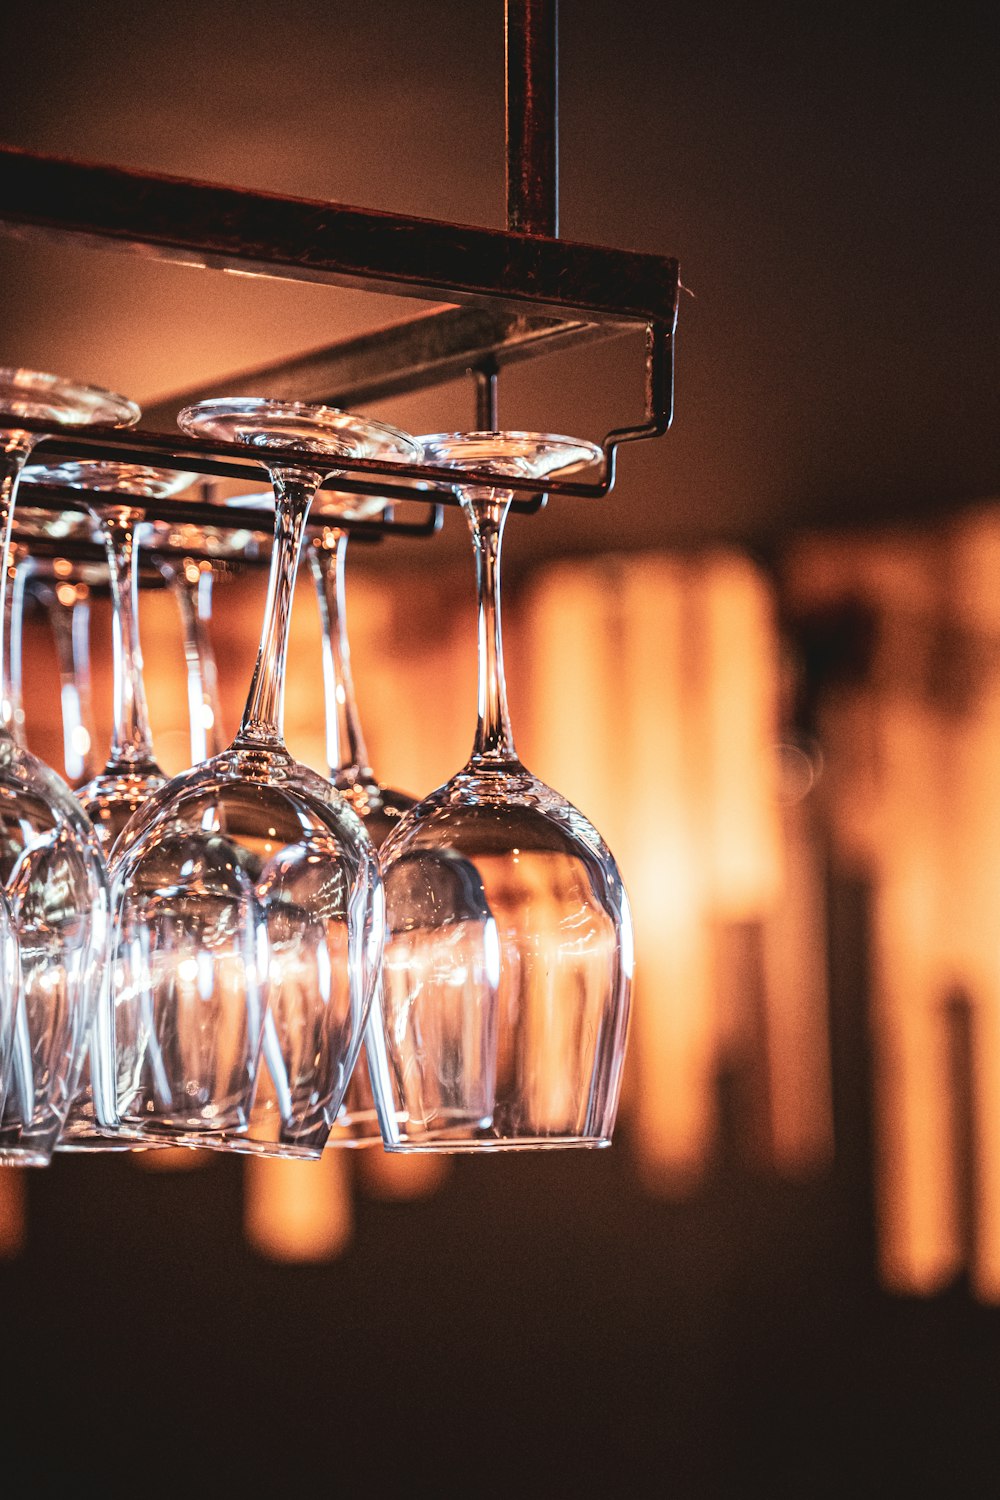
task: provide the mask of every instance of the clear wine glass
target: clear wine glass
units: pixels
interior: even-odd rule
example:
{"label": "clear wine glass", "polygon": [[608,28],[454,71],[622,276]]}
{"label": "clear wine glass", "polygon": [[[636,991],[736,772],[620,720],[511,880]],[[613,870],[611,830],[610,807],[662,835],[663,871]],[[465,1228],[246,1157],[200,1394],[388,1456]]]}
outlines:
{"label": "clear wine glass", "polygon": [[[124,462],[97,460],[25,467],[21,483],[73,488],[90,496],[115,495],[106,502],[90,501],[91,526],[106,549],[112,602],[113,682],[113,735],[107,764],[75,794],[91,820],[109,863],[113,862],[115,842],[130,817],[152,791],[167,780],[154,758],[145,692],[139,628],[139,546],[146,516],[141,506],[121,502],[123,494],[138,502],[165,498],[186,488],[195,480],[192,474]],[[98,1046],[105,1052],[109,1043],[96,1033],[84,1065],[77,1094],[57,1150],[129,1151],[142,1144],[134,1130],[120,1126],[111,1137],[95,1119],[92,1104],[93,1079],[103,1065],[93,1056]]]}
{"label": "clear wine glass", "polygon": [[[326,744],[331,780],[363,821],[377,850],[415,798],[378,783],[370,766],[355,697],[346,619],[345,563],[349,531],[342,525],[323,525],[310,539],[307,553],[317,592],[322,631]],[[370,1080],[367,1048],[378,1048],[381,1067],[381,1031],[370,1028],[327,1142],[328,1147],[383,1144]],[[380,499],[335,492],[324,489],[324,519],[335,511],[339,520],[374,521],[383,515],[386,503]],[[247,511],[273,505],[272,496],[254,493],[230,498],[227,504]]]}
{"label": "clear wine glass", "polygon": [[[375,852],[362,824],[329,781],[293,760],[282,741],[283,697],[292,595],[309,507],[316,488],[346,456],[419,459],[419,445],[393,428],[323,406],[252,399],[219,399],[184,410],[177,420],[188,436],[247,444],[269,470],[274,490],[274,540],[260,649],[240,730],[228,750],[159,789],[125,831],[115,872],[116,990],[120,1109],[124,1120],[148,1133],[182,1142],[275,1155],[319,1156],[355,1063],[375,984],[382,942],[382,891]],[[291,447],[316,455],[308,469],[282,463],[282,450]],[[261,1049],[272,1090],[253,1100]]]}
{"label": "clear wine glass", "polygon": [[[327,757],[332,781],[362,820],[377,850],[416,799],[379,782],[372,771],[360,721],[354,688],[346,614],[345,565],[349,531],[332,525],[312,538],[308,556],[317,592],[322,630]],[[369,1075],[368,1046],[381,1047],[381,1036],[366,1035],[365,1047],[355,1068],[329,1138],[328,1145],[381,1144],[382,1138]],[[345,495],[343,501],[346,510],[356,498]],[[335,498],[328,493],[324,497],[327,510]]]}
{"label": "clear wine glass", "polygon": [[[0,1117],[0,1162],[45,1166],[65,1123],[75,1096],[92,1026],[101,1062],[89,1104],[95,1127],[116,1128],[110,1040],[102,980],[107,956],[108,891],[106,870],[93,828],[65,783],[12,737],[8,652],[5,644],[0,652],[0,871],[7,903],[0,907],[0,952],[16,937],[20,976],[9,1084]],[[18,478],[37,437],[17,425],[21,417],[47,423],[52,431],[95,424],[130,426],[140,419],[137,405],[105,390],[73,384],[44,373],[9,368],[0,370],[0,510],[3,527],[4,555],[0,584],[5,593]],[[0,613],[0,630],[6,625],[5,598]],[[0,977],[10,965],[0,960]]]}
{"label": "clear wine glass", "polygon": [[515,749],[506,698],[500,616],[500,549],[511,493],[504,479],[534,477],[597,462],[601,450],[574,439],[530,433],[439,434],[421,439],[427,462],[495,474],[496,487],[456,486],[472,530],[477,565],[479,682],[478,723],[473,753],[462,771],[406,813],[381,849],[386,899],[386,939],[381,996],[385,1066],[371,1071],[385,1145],[391,1151],[449,1151],[608,1145],[615,1121],[626,1040],[633,955],[630,909],[617,865],[599,834],[578,810],[524,768]]}
{"label": "clear wine glass", "polygon": [[[91,497],[113,492],[115,498],[102,502],[94,498],[89,501],[95,530],[107,553],[113,610],[113,731],[109,757],[103,769],[76,794],[94,824],[101,844],[110,854],[123,828],[148,795],[167,779],[154,757],[143,677],[143,664],[139,630],[139,551],[146,516],[141,502],[163,499],[189,487],[195,480],[192,474],[125,462],[87,461],[48,466],[32,465],[25,470],[26,481],[77,489]],[[123,494],[137,503],[123,503]]]}

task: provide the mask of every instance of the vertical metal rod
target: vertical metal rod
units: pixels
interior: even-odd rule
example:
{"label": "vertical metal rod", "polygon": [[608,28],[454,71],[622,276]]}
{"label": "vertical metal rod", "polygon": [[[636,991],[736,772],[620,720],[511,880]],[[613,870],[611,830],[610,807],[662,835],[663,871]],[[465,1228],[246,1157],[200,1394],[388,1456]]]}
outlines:
{"label": "vertical metal rod", "polygon": [[510,231],[558,237],[558,0],[505,0],[506,138],[507,225]]}
{"label": "vertical metal rod", "polygon": [[498,428],[498,378],[499,368],[495,359],[475,367],[472,372],[475,380],[476,410],[476,430],[482,432],[496,432]]}

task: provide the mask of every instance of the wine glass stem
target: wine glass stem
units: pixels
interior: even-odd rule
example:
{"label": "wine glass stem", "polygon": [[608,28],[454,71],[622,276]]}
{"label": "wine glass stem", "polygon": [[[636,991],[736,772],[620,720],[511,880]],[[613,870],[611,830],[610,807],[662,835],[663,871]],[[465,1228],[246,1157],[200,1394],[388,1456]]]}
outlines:
{"label": "wine glass stem", "polygon": [[221,749],[221,708],[219,698],[217,666],[210,634],[213,574],[209,567],[190,576],[184,563],[170,576],[181,617],[187,674],[192,765],[218,754]]}
{"label": "wine glass stem", "polygon": [[516,764],[518,759],[511,728],[504,671],[500,594],[500,572],[502,537],[511,496],[508,492],[467,490],[462,493],[463,504],[469,520],[475,548],[478,597],[478,722],[472,761],[477,764]]}
{"label": "wine glass stem", "polygon": [[11,735],[14,723],[14,705],[12,701],[8,659],[9,637],[7,614],[8,576],[12,547],[12,530],[18,478],[36,439],[27,433],[16,431],[2,431],[0,435],[0,534],[2,538],[2,557],[0,561],[0,731]]}
{"label": "wine glass stem", "polygon": [[150,766],[154,764],[151,733],[143,680],[143,664],[138,621],[138,574],[139,550],[136,544],[136,526],[143,518],[143,512],[123,507],[102,507],[94,511],[99,519],[108,557],[113,605],[113,669],[114,725],[108,768]]}
{"label": "wine glass stem", "polygon": [[22,548],[13,545],[9,553],[7,588],[4,604],[4,639],[6,644],[7,658],[5,673],[10,701],[11,715],[9,726],[14,738],[20,746],[25,747],[23,693],[23,615],[27,580],[31,570],[31,562]]}
{"label": "wine glass stem", "polygon": [[348,532],[335,530],[333,548],[313,548],[309,555],[317,592],[323,635],[323,656],[326,722],[327,758],[332,777],[347,775],[358,777],[372,776],[359,718],[353,684],[346,620],[345,567]]}
{"label": "wine glass stem", "polygon": [[236,743],[246,745],[279,746],[283,744],[284,687],[292,601],[304,530],[311,502],[321,476],[282,472],[276,469],[271,474],[275,495],[275,525],[267,596],[260,644],[249,694]]}
{"label": "wine glass stem", "polygon": [[91,709],[89,651],[89,598],[84,588],[81,596],[74,588],[72,602],[63,603],[59,597],[60,587],[53,589],[50,618],[60,673],[65,767],[67,779],[73,782],[87,782],[93,777],[92,750],[95,740]]}

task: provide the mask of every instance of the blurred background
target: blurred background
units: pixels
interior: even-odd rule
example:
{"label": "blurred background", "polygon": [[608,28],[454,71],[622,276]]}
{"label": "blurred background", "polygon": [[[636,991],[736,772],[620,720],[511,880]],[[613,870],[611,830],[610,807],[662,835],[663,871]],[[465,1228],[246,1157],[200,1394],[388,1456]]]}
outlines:
{"label": "blurred background", "polygon": [[[454,1161],[329,1152],[321,1167],[243,1163],[189,1153],[57,1162],[44,1173],[0,1172],[0,1285],[7,1377],[0,1432],[18,1495],[101,1472],[110,1484],[434,1486],[444,1494],[562,1495],[604,1487],[678,1496],[986,1492],[995,1473],[1000,1321],[1000,467],[996,438],[997,15],[994,7],[706,4],[693,8],[578,0],[561,18],[562,233],[680,258],[676,423],[667,438],[623,452],[617,488],[606,502],[561,501],[508,527],[505,603],[512,710],[522,759],[592,817],[621,861],[638,925],[634,1016],[619,1131],[611,1151]],[[493,226],[503,215],[503,5],[180,2],[155,13],[110,0],[95,9],[41,1],[7,18],[2,140],[35,150]],[[147,404],[238,371],[407,315],[414,304],[2,237],[0,359],[111,386]],[[351,545],[348,600],[358,697],[377,774],[416,795],[430,791],[466,760],[475,722],[473,575],[468,535],[457,512],[434,539]],[[500,424],[598,437],[641,407],[641,356],[628,338],[511,369],[500,381]],[[149,592],[141,619],[156,748],[169,771],[187,763],[186,680],[176,608],[166,591]],[[216,584],[215,637],[228,731],[236,728],[256,649],[265,578],[260,572]],[[290,748],[322,769],[319,617],[308,585],[296,598],[287,707]],[[58,673],[42,611],[26,623],[28,743],[61,770]],[[472,389],[461,382],[372,410],[416,433],[471,424]],[[110,621],[99,598],[91,616],[98,736],[110,733]]]}

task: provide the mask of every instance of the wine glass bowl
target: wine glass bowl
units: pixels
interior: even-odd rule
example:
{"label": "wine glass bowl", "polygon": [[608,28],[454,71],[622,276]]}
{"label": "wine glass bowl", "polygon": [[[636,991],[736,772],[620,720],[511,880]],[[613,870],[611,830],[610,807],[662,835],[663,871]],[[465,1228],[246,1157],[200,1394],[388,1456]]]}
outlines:
{"label": "wine glass bowl", "polygon": [[[353,966],[371,966],[373,913],[365,900],[376,874],[374,858],[328,781],[294,762],[286,750],[233,747],[162,787],[127,829],[115,873],[117,936],[116,1012],[121,1057],[120,1104],[123,1119],[150,1134],[204,1137],[195,1143],[318,1156],[347,1079],[340,1074],[356,1054],[365,984],[352,983]],[[238,1140],[250,1121],[262,1044],[275,1087],[262,1089],[253,1140]]]}
{"label": "wine glass bowl", "polygon": [[[628,904],[610,852],[585,817],[529,772],[483,768],[461,773],[406,815],[382,850],[387,918],[382,997],[386,1045],[393,1064],[394,1111],[406,1119],[390,1149],[487,1149],[609,1144],[617,1105],[620,1059],[625,1043],[632,942]],[[444,858],[462,872],[462,905],[440,888]]]}
{"label": "wine glass bowl", "polygon": [[[20,1002],[15,1028],[10,1083],[0,1121],[0,1162],[45,1165],[66,1122],[75,1094],[104,967],[108,909],[107,876],[90,825],[62,781],[27,750],[4,735],[0,739],[0,877],[5,891],[4,918],[9,914],[18,949]],[[105,1124],[114,1123],[113,1099],[103,1099]],[[9,941],[4,920],[0,934],[5,945]]]}

